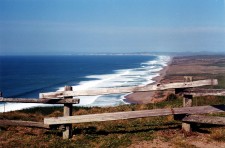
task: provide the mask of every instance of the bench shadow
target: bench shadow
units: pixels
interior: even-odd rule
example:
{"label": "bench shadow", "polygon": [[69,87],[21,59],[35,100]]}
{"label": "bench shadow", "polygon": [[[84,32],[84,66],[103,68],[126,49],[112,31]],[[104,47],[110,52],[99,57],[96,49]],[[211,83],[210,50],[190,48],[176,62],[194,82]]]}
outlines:
{"label": "bench shadow", "polygon": [[[119,129],[121,128],[125,128],[122,126],[114,126],[116,127],[112,130],[106,131],[108,130],[99,130],[95,127],[94,126],[90,126],[86,128],[77,128],[73,129],[73,135],[82,134],[94,134],[101,135],[118,134],[124,134],[131,133],[129,134],[135,133],[139,133],[153,131],[158,131],[168,129],[181,129],[181,125],[172,124],[173,123],[169,124],[164,124],[161,126],[165,126],[174,125],[171,127],[154,127],[158,125],[150,125],[142,126],[142,129],[134,129],[136,128],[127,130],[125,129]],[[150,127],[151,126],[153,127]]]}
{"label": "bench shadow", "polygon": [[210,105],[213,107],[218,109],[222,111],[225,111],[225,105]]}
{"label": "bench shadow", "polygon": [[217,125],[207,124],[195,123],[197,124],[192,124],[192,131],[201,133],[210,134],[211,133],[210,130],[207,129],[214,128],[224,127],[224,125]]}

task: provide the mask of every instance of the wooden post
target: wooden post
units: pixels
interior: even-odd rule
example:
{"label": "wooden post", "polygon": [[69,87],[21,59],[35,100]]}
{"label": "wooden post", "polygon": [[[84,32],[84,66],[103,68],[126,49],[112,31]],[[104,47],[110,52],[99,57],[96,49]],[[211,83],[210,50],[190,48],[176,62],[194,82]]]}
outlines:
{"label": "wooden post", "polygon": [[[65,131],[63,133],[63,139],[68,139],[72,137],[72,124],[66,124],[65,127]],[[72,104],[64,104],[64,116],[72,116],[72,106],[73,108]],[[64,90],[67,91],[72,91],[72,87],[70,86],[65,86]],[[66,97],[69,98],[74,98],[72,97]]]}
{"label": "wooden post", "polygon": [[[184,95],[183,98],[183,107],[191,107],[192,105],[192,100],[193,96],[191,95]],[[182,129],[186,132],[191,132],[191,125],[192,124],[183,122],[182,125]]]}
{"label": "wooden post", "polygon": [[191,107],[192,105],[192,100],[193,96],[191,95],[183,95],[183,107]]}

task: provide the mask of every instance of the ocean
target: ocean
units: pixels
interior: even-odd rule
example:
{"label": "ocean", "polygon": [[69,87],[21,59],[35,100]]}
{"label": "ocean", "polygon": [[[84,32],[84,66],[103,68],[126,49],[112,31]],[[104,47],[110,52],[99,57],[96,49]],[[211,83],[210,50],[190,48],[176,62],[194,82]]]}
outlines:
{"label": "ocean", "polygon": [[[153,82],[152,78],[158,76],[161,69],[166,66],[170,58],[169,56],[135,55],[72,55],[70,56],[0,56],[0,90],[3,94],[3,97],[22,98],[38,98],[39,93],[62,90],[65,85],[73,86],[73,90],[83,90],[99,88],[135,86],[140,85],[145,85]],[[84,96],[80,97],[80,104],[77,106],[98,106],[102,107],[109,106],[113,106],[127,104],[124,97],[126,94],[111,94],[113,95],[91,96]],[[0,103],[0,112],[16,110],[43,105],[44,104],[4,103]]]}

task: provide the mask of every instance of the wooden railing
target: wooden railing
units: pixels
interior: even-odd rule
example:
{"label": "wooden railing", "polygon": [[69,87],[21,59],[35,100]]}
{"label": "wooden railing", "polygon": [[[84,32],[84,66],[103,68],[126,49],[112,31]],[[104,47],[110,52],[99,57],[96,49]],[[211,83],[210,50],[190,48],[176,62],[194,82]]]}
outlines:
{"label": "wooden railing", "polygon": [[[150,117],[154,116],[179,115],[185,115],[180,119],[183,120],[182,127],[185,131],[189,132],[191,129],[191,123],[195,121],[200,123],[201,117],[192,116],[194,114],[202,114],[214,112],[225,112],[225,105],[215,106],[202,106],[192,107],[192,100],[193,96],[215,95],[220,96],[224,96],[225,90],[217,90],[209,89],[211,90],[203,89],[188,89],[191,88],[210,85],[217,85],[218,81],[215,79],[209,79],[207,80],[202,80],[196,81],[175,83],[150,85],[134,87],[105,88],[98,89],[94,90],[72,90],[72,87],[66,86],[63,91],[52,92],[44,93],[40,93],[38,99],[16,98],[0,98],[0,102],[7,102],[30,103],[36,103],[59,104],[64,104],[64,117],[46,118],[44,119],[44,123],[37,122],[8,120],[0,120],[0,125],[12,125],[25,126],[47,128],[51,128],[52,125],[64,125],[65,129],[63,132],[63,138],[66,139],[70,138],[72,135],[72,124],[74,123],[95,122],[115,120],[128,119]],[[175,89],[175,92],[181,93],[183,96],[183,106],[185,106],[181,108],[159,109],[136,111],[123,112],[109,113],[96,114],[86,115],[72,116],[72,104],[78,104],[79,102],[78,96],[83,96],[98,95],[109,94],[122,93],[139,92],[146,91],[165,90],[167,89]],[[219,119],[217,118],[220,124],[225,124],[224,120]],[[190,114],[191,116],[186,116]],[[206,121],[209,122],[209,120]]]}
{"label": "wooden railing", "polygon": [[208,80],[203,80],[188,82],[173,83],[163,84],[148,85],[144,86],[128,87],[122,87],[108,88],[104,88],[92,90],[88,90],[62,91],[53,92],[45,93],[41,93],[39,94],[39,98],[63,98],[69,96],[92,96],[97,95],[116,94],[122,93],[139,92],[151,91],[162,90],[171,89],[188,88],[204,86],[211,85],[218,85],[218,83],[217,79],[206,79]]}

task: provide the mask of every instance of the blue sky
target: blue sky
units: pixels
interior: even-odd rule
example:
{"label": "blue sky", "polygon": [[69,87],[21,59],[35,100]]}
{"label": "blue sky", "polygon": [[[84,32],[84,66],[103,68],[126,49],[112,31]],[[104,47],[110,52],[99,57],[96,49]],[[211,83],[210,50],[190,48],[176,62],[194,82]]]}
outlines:
{"label": "blue sky", "polygon": [[183,52],[190,51],[196,52],[201,51],[221,52],[225,51],[225,0],[0,0],[0,54],[64,54],[85,53],[108,52],[137,52],[166,51],[166,52],[175,51]]}

